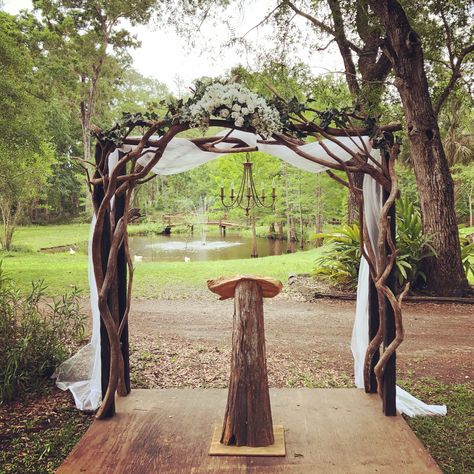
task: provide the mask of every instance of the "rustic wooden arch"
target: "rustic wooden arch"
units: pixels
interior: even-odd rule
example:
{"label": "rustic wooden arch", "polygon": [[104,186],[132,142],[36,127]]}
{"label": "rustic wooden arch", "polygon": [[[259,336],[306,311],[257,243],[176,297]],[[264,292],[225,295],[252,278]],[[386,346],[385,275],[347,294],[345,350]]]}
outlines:
{"label": "rustic wooden arch", "polygon": [[[395,240],[395,202],[399,191],[394,165],[399,146],[393,143],[391,132],[399,129],[399,125],[380,127],[379,134],[383,139],[373,145],[381,148],[382,163],[375,162],[366,146],[362,145],[355,151],[341,143],[339,137],[351,137],[355,140],[369,134],[369,130],[352,127],[331,128],[300,120],[293,128],[307,135],[337,143],[352,158],[344,162],[321,141],[321,146],[334,161],[330,162],[308,154],[298,148],[303,142],[287,134],[274,134],[270,140],[260,140],[254,148],[242,141],[229,135],[188,139],[202,150],[211,153],[236,153],[258,151],[258,144],[284,145],[307,160],[331,168],[325,172],[339,183],[347,187],[358,198],[361,250],[370,267],[369,340],[364,367],[364,383],[366,392],[379,393],[383,401],[383,412],[390,417],[396,415],[396,350],[403,339],[401,304],[408,285],[397,295],[394,275],[397,252]],[[137,125],[131,124],[118,134],[96,132],[95,163],[87,163],[94,167],[93,177],[88,177],[96,218],[92,241],[92,259],[98,294],[98,304],[101,320],[101,369],[102,403],[96,415],[99,419],[113,416],[115,412],[115,395],[124,396],[130,392],[128,321],[132,294],[133,266],[128,244],[127,225],[139,216],[139,211],[130,207],[131,196],[134,188],[153,178],[148,174],[158,162],[171,140],[179,134],[194,127],[187,123],[174,123],[169,126],[169,120],[139,122],[146,131],[139,137],[129,137]],[[383,206],[379,223],[379,238],[375,249],[368,237],[363,210],[364,206],[362,190],[353,183],[355,173],[368,174],[383,187]],[[121,144],[134,146],[130,152],[120,152],[117,164],[109,170],[109,157]],[[208,125],[236,130],[234,122],[212,119]],[[152,157],[144,167],[137,163],[150,146],[154,149]],[[346,172],[347,181],[331,171],[337,170]],[[217,143],[226,143],[229,149],[216,148]],[[252,127],[238,130],[257,133]]]}

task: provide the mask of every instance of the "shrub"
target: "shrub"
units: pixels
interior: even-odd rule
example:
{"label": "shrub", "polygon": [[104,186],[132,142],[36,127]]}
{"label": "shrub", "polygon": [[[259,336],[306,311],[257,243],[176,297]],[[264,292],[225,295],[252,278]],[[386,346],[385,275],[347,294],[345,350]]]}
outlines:
{"label": "shrub", "polygon": [[357,283],[360,259],[360,247],[359,228],[357,224],[351,225],[344,225],[337,231],[330,233],[317,234],[316,237],[324,239],[325,243],[329,244],[325,253],[318,257],[315,261],[315,268],[313,272],[314,276],[333,283],[340,286],[354,287]]}
{"label": "shrub", "polygon": [[[421,268],[423,260],[436,254],[430,243],[431,238],[422,233],[421,217],[417,208],[407,199],[402,199],[397,202],[397,245],[399,252],[396,264],[396,273],[398,282],[401,286],[408,280],[413,288],[420,288],[426,281],[426,277]],[[356,287],[360,257],[360,249],[359,228],[356,223],[351,226],[344,225],[333,233],[318,234],[318,237],[323,238],[329,245],[327,251],[315,260],[315,268],[313,275],[339,285]]]}
{"label": "shrub", "polygon": [[3,273],[0,261],[0,402],[11,400],[27,392],[34,392],[41,388],[54,371],[55,367],[69,356],[69,352],[77,341],[83,339],[85,316],[81,313],[79,301],[80,292],[75,288],[69,293],[48,301],[44,296],[46,287],[42,281],[32,283],[32,287],[28,295],[22,295],[11,280]]}
{"label": "shrub", "polygon": [[474,242],[470,242],[468,238],[464,236],[460,236],[461,244],[461,257],[465,273],[468,278],[470,274],[474,279]]}
{"label": "shrub", "polygon": [[421,216],[417,207],[408,198],[404,198],[397,201],[397,247],[399,251],[396,264],[397,268],[397,279],[400,286],[407,281],[409,281],[413,289],[422,287],[426,282],[426,276],[421,269],[422,263],[426,258],[437,255],[431,245],[431,236],[423,235]]}

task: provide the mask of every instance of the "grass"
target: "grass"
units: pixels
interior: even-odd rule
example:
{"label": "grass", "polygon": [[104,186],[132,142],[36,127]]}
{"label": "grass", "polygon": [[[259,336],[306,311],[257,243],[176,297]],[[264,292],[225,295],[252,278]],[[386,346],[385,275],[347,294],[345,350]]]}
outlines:
{"label": "grass", "polygon": [[[63,292],[71,287],[76,286],[88,293],[87,255],[78,252],[70,256],[69,252],[55,253],[46,253],[38,252],[41,248],[85,243],[89,235],[89,224],[70,224],[64,225],[19,227],[14,237],[15,252],[0,252],[0,260],[3,260],[3,267],[18,284],[25,290],[30,287],[32,280],[44,279],[48,287],[47,294],[54,295]],[[205,291],[207,280],[221,276],[242,273],[250,273],[271,276],[285,283],[290,273],[308,273],[312,271],[314,259],[324,251],[320,248],[280,256],[222,261],[196,262],[139,262],[136,266],[134,286],[134,295],[142,297],[181,297],[195,290]],[[159,228],[146,223],[130,227],[131,234],[141,234],[154,231]],[[470,274],[469,282],[474,283],[474,277]]]}
{"label": "grass", "polygon": [[[18,227],[14,234],[13,244],[14,248],[20,251],[37,251],[42,248],[46,248],[60,246],[72,246],[83,243],[88,241],[90,229],[90,224],[65,224],[59,225],[38,226],[40,225]],[[129,235],[148,234],[156,234],[162,232],[165,227],[159,223],[142,223],[135,225],[129,225]]]}
{"label": "grass", "polygon": [[[55,295],[75,286],[88,292],[87,256],[81,252],[44,253],[37,250],[47,247],[78,244],[87,240],[89,233],[89,226],[85,224],[20,227],[15,235],[14,242],[17,250],[10,252],[0,252],[0,258],[7,273],[26,291],[31,285],[31,281],[43,279],[48,286],[47,294]],[[134,295],[142,297],[182,297],[196,290],[206,291],[206,281],[220,276],[242,273],[260,274],[286,281],[290,273],[309,273],[312,269],[314,260],[322,249],[314,249],[305,252],[253,259],[246,259],[219,261],[163,262],[137,262],[134,281]],[[132,233],[140,233],[152,230],[149,225],[131,227]]]}
{"label": "grass", "polygon": [[221,276],[238,274],[243,273],[270,276],[286,282],[290,273],[307,273],[311,271],[315,257],[320,253],[322,249],[314,249],[308,251],[278,256],[265,257],[254,259],[247,259],[201,262],[148,262],[138,264],[136,268],[136,294],[140,296],[155,296],[161,294],[168,289],[177,289],[176,297],[184,297],[188,290],[205,289],[207,280]]}
{"label": "grass", "polygon": [[[177,296],[183,297],[187,290],[205,289],[207,280],[221,276],[242,273],[247,273],[271,276],[285,282],[290,273],[307,273],[311,271],[315,257],[320,253],[320,248],[299,253],[253,259],[228,260],[224,261],[168,262],[140,262],[136,264],[134,280],[134,295],[144,297],[156,297],[167,295],[174,289],[179,290]],[[72,255],[65,253],[46,254],[42,253],[13,252],[3,255],[3,266],[7,273],[25,290],[29,288],[32,280],[44,279],[48,286],[47,293],[53,295],[60,293],[74,285],[88,293],[87,268],[87,256],[79,253]]]}
{"label": "grass", "polygon": [[472,382],[464,384],[446,384],[431,378],[422,378],[415,381],[400,381],[400,385],[417,397],[430,404],[446,404],[449,409],[446,417],[422,417],[406,418],[411,428],[425,445],[445,473],[465,473],[474,472],[474,431],[472,423],[474,416],[474,386]]}
{"label": "grass", "polygon": [[37,251],[44,248],[66,245],[74,245],[88,240],[90,224],[68,224],[66,225],[30,226],[18,227],[14,233],[13,242],[14,248],[23,251]]}

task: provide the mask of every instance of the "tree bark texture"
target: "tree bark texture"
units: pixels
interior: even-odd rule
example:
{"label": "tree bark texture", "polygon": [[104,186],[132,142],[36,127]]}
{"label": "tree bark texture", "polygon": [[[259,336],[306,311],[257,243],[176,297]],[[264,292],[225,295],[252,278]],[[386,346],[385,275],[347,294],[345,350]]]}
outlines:
{"label": "tree bark texture", "polygon": [[[345,32],[345,24],[339,0],[328,0],[335,31],[335,39],[344,62],[344,65],[348,87],[360,114],[367,116],[374,116],[378,115],[383,92],[385,88],[384,82],[392,68],[387,56],[380,54],[381,34],[380,29],[371,27],[367,10],[367,4],[363,2],[357,2],[355,22],[358,35],[362,42],[362,48],[357,52],[358,60],[357,64],[360,77],[359,81],[353,58],[353,54]],[[357,196],[349,190],[347,217],[348,223],[352,225],[358,221],[358,209]],[[356,186],[362,189],[363,173],[354,173],[353,178]]]}
{"label": "tree bark texture", "polygon": [[228,445],[260,447],[272,445],[274,441],[266,362],[265,347],[263,304],[262,290],[257,282],[249,280],[243,280],[237,284],[235,289],[231,371],[227,403],[221,439],[221,443]]}
{"label": "tree bark texture", "polygon": [[432,237],[432,245],[438,255],[429,259],[425,269],[427,279],[428,289],[440,295],[459,295],[468,290],[468,283],[461,263],[460,244],[455,209],[453,183],[441,138],[437,120],[433,109],[424,67],[423,52],[419,36],[412,30],[406,15],[399,3],[394,0],[375,1],[371,0],[370,4],[374,12],[384,25],[386,33],[385,52],[392,62],[395,74],[395,84],[402,100],[420,200],[424,233]]}
{"label": "tree bark texture", "polygon": [[[358,222],[359,218],[359,208],[358,197],[357,193],[350,188],[348,191],[348,201],[347,218],[347,222],[351,225]],[[357,188],[362,189],[364,177],[364,173],[354,173],[353,178],[354,184]]]}
{"label": "tree bark texture", "polygon": [[[382,391],[383,411],[386,416],[396,416],[397,412],[396,407],[396,352],[394,351],[386,363],[382,378]],[[394,340],[396,336],[396,326],[394,310],[386,296],[384,299],[384,306],[382,327],[383,331],[383,344],[384,352]],[[390,209],[388,214],[390,218],[388,231],[390,234],[392,242],[396,243],[396,213],[395,204],[393,204]],[[386,281],[386,284],[394,294],[397,294],[396,273],[396,267],[394,264]],[[389,193],[385,190],[383,192],[383,202],[385,203],[389,197]],[[390,255],[391,249],[386,241],[385,246],[386,255]]]}

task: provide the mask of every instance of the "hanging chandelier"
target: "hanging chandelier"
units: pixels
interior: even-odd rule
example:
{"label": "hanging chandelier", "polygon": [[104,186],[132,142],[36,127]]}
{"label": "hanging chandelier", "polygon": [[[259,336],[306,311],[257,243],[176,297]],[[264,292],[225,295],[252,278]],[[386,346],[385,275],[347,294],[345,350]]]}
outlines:
{"label": "hanging chandelier", "polygon": [[246,216],[249,216],[249,211],[256,207],[269,209],[274,207],[276,197],[274,180],[273,179],[272,187],[271,202],[266,203],[267,197],[262,183],[260,197],[258,194],[253,178],[252,163],[248,152],[246,155],[246,162],[243,163],[244,167],[244,173],[236,195],[235,193],[233,184],[232,182],[229,199],[226,204],[226,198],[223,185],[220,194],[222,204],[226,209],[239,208],[244,210]]}

